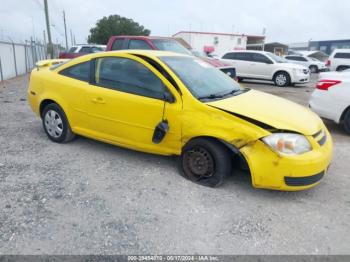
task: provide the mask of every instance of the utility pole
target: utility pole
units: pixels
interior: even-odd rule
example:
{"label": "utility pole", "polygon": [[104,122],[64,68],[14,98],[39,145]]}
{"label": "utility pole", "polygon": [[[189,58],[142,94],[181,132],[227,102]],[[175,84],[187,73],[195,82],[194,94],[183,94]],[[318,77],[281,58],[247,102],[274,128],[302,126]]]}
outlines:
{"label": "utility pole", "polygon": [[74,44],[73,39],[73,35],[72,30],[70,30],[71,44],[72,47]]}
{"label": "utility pole", "polygon": [[68,43],[67,32],[66,23],[65,12],[63,9],[63,16],[64,24],[65,36],[66,50],[68,50]]}
{"label": "utility pole", "polygon": [[51,36],[50,25],[49,18],[48,5],[47,0],[44,0],[44,7],[45,13],[46,23],[48,38],[48,50],[49,56],[52,60],[53,56],[53,48]]}

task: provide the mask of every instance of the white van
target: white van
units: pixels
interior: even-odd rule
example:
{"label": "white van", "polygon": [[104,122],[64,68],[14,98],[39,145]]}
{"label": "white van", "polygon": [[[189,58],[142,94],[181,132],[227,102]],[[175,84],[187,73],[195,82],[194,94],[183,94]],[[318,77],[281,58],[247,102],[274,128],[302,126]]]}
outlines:
{"label": "white van", "polygon": [[301,65],[290,63],[287,60],[269,52],[248,50],[246,51],[232,51],[223,55],[222,60],[232,64],[236,69],[237,78],[241,80],[244,79],[266,80],[273,81],[277,86],[284,87],[293,84],[301,84],[309,82],[310,78],[310,69]]}

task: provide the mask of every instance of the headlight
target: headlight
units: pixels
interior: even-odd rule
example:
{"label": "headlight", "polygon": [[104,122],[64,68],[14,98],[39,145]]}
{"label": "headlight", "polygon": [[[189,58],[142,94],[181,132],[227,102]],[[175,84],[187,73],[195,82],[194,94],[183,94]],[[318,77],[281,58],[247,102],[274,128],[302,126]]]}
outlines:
{"label": "headlight", "polygon": [[296,69],[298,68],[293,68],[293,72],[296,73],[300,74],[303,73],[303,69],[298,69],[300,68]]}
{"label": "headlight", "polygon": [[269,136],[265,137],[262,139],[270,148],[279,153],[285,155],[299,155],[309,151],[312,149],[310,144],[306,137],[302,135],[290,133],[274,133]]}

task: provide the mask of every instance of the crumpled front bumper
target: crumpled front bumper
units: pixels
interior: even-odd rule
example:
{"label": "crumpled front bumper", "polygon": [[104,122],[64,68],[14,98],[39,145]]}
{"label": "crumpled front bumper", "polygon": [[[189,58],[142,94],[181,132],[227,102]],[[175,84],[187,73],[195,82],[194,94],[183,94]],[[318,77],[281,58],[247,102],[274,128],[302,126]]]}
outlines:
{"label": "crumpled front bumper", "polygon": [[324,133],[326,138],[318,136],[319,137],[307,136],[314,150],[303,154],[295,156],[282,156],[271,150],[265,143],[260,140],[251,143],[240,149],[249,167],[252,179],[253,186],[257,188],[261,188],[288,191],[296,191],[308,189],[317,185],[326,173],[330,164],[332,157],[333,145],[330,133],[324,127]]}

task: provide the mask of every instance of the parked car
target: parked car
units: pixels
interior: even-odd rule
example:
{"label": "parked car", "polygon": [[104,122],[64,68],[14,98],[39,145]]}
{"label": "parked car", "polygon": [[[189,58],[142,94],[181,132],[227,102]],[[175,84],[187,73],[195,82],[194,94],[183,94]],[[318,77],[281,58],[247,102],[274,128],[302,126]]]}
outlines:
{"label": "parked car", "polygon": [[335,49],[330,56],[326,64],[332,72],[333,71],[342,71],[346,69],[350,68],[350,49]]}
{"label": "parked car", "polygon": [[278,86],[283,87],[293,84],[301,84],[309,82],[310,76],[310,70],[304,66],[289,63],[284,59],[276,55],[269,52],[257,51],[248,50],[250,51],[232,51],[227,53],[222,56],[223,60],[231,63],[236,69],[237,76],[240,80],[245,79],[267,80],[272,81]]}
{"label": "parked car", "polygon": [[[189,55],[198,55],[198,53],[193,53],[182,45],[175,39],[170,37],[130,36],[113,36],[108,40],[106,51],[121,50],[131,49],[140,50],[156,50],[169,51]],[[199,55],[201,59],[215,67],[219,68],[223,72],[227,74],[234,79],[236,78],[236,71],[234,67],[230,64],[216,59]]]}
{"label": "parked car", "polygon": [[59,54],[59,58],[62,59],[70,59],[84,55],[92,53],[100,52],[105,51],[106,46],[102,45],[78,45],[72,47],[66,52],[60,52]]}
{"label": "parked car", "polygon": [[217,186],[223,183],[225,176],[230,175],[233,167],[238,168],[234,158],[240,159],[249,169],[254,187],[281,190],[303,190],[317,185],[325,174],[332,158],[332,139],[321,119],[308,109],[287,100],[261,92],[243,88],[217,69],[198,58],[171,52],[128,50],[116,52],[106,52],[87,55],[52,66],[46,61],[38,66],[31,74],[28,92],[28,100],[32,109],[42,120],[44,129],[47,135],[53,142],[64,143],[73,139],[76,134],[136,150],[164,155],[179,155],[181,175],[204,186]]}
{"label": "parked car", "polygon": [[309,68],[311,73],[315,73],[327,71],[329,70],[327,66],[326,67],[326,63],[311,57],[300,55],[288,55],[284,57],[286,59],[291,63],[299,64]]}
{"label": "parked car", "polygon": [[318,82],[317,83],[316,88],[312,94],[309,102],[310,108],[322,117],[333,121],[343,126],[346,132],[350,135],[350,69],[340,72],[333,72],[325,73],[321,74]]}

